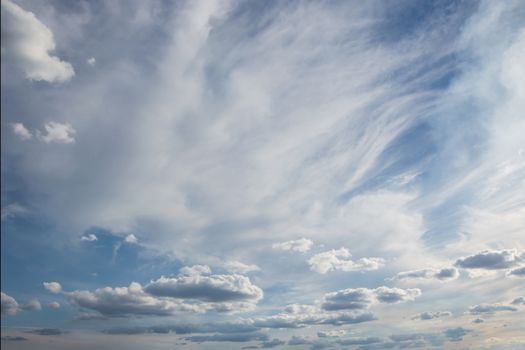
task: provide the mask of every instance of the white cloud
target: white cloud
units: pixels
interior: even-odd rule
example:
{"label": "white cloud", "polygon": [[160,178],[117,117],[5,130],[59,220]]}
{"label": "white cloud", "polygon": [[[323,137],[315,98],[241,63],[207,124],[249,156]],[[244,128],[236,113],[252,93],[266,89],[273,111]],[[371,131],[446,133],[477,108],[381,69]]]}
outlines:
{"label": "white cloud", "polygon": [[42,308],[41,303],[36,299],[32,299],[29,303],[25,304],[20,307],[22,310],[29,311],[40,311]]}
{"label": "white cloud", "polygon": [[139,242],[138,241],[137,237],[133,234],[129,234],[125,237],[124,241],[131,244],[135,244]]}
{"label": "white cloud", "polygon": [[22,123],[12,123],[11,126],[14,134],[18,136],[19,138],[23,140],[27,140],[32,139],[33,135]]}
{"label": "white cloud", "polygon": [[299,238],[301,239],[286,241],[287,242],[276,243],[272,245],[273,249],[289,251],[301,252],[302,253],[306,252],[310,250],[313,244],[312,240],[304,238]]}
{"label": "white cloud", "polygon": [[209,266],[205,265],[194,265],[192,266],[188,266],[182,267],[179,271],[180,274],[185,275],[192,276],[196,275],[209,274],[211,273],[211,270]]}
{"label": "white cloud", "polygon": [[241,262],[237,261],[229,261],[224,264],[224,268],[229,271],[235,273],[244,274],[250,272],[256,271],[260,271],[260,269],[257,265],[253,264],[245,264]]}
{"label": "white cloud", "polygon": [[87,234],[89,235],[82,236],[81,239],[83,241],[87,241],[91,242],[96,241],[98,240],[97,236],[94,234]]}
{"label": "white cloud", "polygon": [[76,130],[68,123],[60,123],[52,121],[44,124],[45,133],[41,133],[38,129],[36,133],[39,139],[46,143],[61,143],[68,144],[76,142],[74,136],[76,134]]}
{"label": "white cloud", "polygon": [[17,203],[11,203],[5,206],[2,206],[1,211],[1,221],[11,218],[15,217],[19,215],[23,215],[29,213],[29,210],[23,206]]}
{"label": "white cloud", "polygon": [[48,27],[38,20],[32,12],[26,11],[16,4],[9,0],[1,1],[2,12],[2,58],[7,60],[11,64],[23,71],[27,79],[36,80],[41,80],[49,82],[65,82],[71,79],[74,75],[74,70],[70,63],[61,60],[57,57],[50,54],[50,52],[54,51],[56,46],[53,34]]}
{"label": "white cloud", "polygon": [[57,282],[43,282],[43,285],[45,289],[52,293],[57,294],[61,292],[62,290],[62,286]]}
{"label": "white cloud", "polygon": [[443,281],[458,279],[459,273],[457,269],[452,267],[453,268],[431,269],[424,269],[408,271],[401,272],[397,274],[393,277],[386,280],[396,280],[419,279],[435,279]]}
{"label": "white cloud", "polygon": [[1,315],[8,315],[12,316],[16,315],[19,310],[19,307],[17,301],[12,297],[2,292],[0,293],[1,311]]}
{"label": "white cloud", "polygon": [[53,309],[59,309],[60,307],[60,303],[55,301],[52,301],[47,304],[47,306],[48,308]]}
{"label": "white cloud", "polygon": [[329,311],[340,310],[354,310],[365,309],[376,303],[397,303],[411,301],[421,295],[421,290],[417,288],[411,289],[390,288],[385,286],[383,286],[373,289],[364,288],[350,289],[345,289],[325,294],[322,304],[322,308]]}
{"label": "white cloud", "polygon": [[323,274],[332,271],[367,271],[376,270],[383,266],[384,266],[384,259],[380,258],[362,258],[355,261],[350,259],[351,255],[349,251],[343,247],[339,249],[316,254],[307,261],[311,270]]}
{"label": "white cloud", "polygon": [[87,59],[86,62],[88,65],[93,66],[96,64],[96,59],[93,57],[91,57]]}

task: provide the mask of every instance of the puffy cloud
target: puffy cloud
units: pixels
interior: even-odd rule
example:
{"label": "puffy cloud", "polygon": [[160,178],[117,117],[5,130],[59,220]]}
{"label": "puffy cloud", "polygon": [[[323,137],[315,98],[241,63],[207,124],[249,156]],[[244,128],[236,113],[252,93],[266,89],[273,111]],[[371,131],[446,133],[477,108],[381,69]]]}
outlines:
{"label": "puffy cloud", "polygon": [[452,315],[452,313],[448,311],[439,311],[435,312],[424,312],[417,315],[412,318],[412,319],[429,320],[430,320],[443,317],[448,317]]}
{"label": "puffy cloud", "polygon": [[76,142],[74,136],[76,134],[76,130],[68,123],[62,123],[51,121],[44,125],[45,133],[41,132],[37,129],[37,137],[41,140],[46,143],[59,143],[68,144]]}
{"label": "puffy cloud", "polygon": [[485,269],[490,270],[505,269],[513,266],[519,263],[521,259],[516,250],[512,249],[513,250],[503,250],[499,251],[495,250],[484,250],[473,255],[461,258],[456,261],[455,266],[467,269]]}
{"label": "puffy cloud", "polygon": [[47,304],[47,307],[51,309],[55,309],[55,310],[60,308],[60,303],[55,301],[52,301]]}
{"label": "puffy cloud", "polygon": [[480,318],[477,318],[471,321],[471,322],[475,324],[479,324],[484,322],[484,320]]}
{"label": "puffy cloud", "polygon": [[355,324],[377,320],[373,313],[349,312],[344,312],[328,313],[317,310],[318,312],[301,314],[291,314],[285,313],[264,317],[254,319],[254,325],[261,328],[300,328],[311,325],[340,325]]}
{"label": "puffy cloud", "polygon": [[325,295],[322,304],[322,309],[327,310],[364,309],[377,302],[388,303],[396,303],[408,301],[412,301],[422,293],[419,289],[409,289],[391,288],[383,286],[375,289],[360,288],[354,289],[346,289],[326,294]]}
{"label": "puffy cloud", "polygon": [[332,330],[328,331],[321,331],[317,332],[317,336],[320,338],[335,338],[343,336],[347,333],[346,332],[345,330]]}
{"label": "puffy cloud", "polygon": [[525,305],[525,297],[518,297],[514,299],[511,303],[513,305]]}
{"label": "puffy cloud", "polygon": [[473,315],[489,314],[493,314],[497,312],[510,311],[512,312],[517,311],[517,308],[510,306],[503,305],[499,304],[479,304],[481,305],[476,305],[469,308],[468,312]]}
{"label": "puffy cloud", "polygon": [[138,243],[138,241],[137,237],[133,234],[129,234],[125,237],[124,241],[127,243],[134,244],[134,243]]}
{"label": "puffy cloud", "polygon": [[362,258],[356,261],[352,261],[350,258],[351,254],[346,248],[343,247],[336,250],[332,250],[314,255],[308,261],[311,270],[323,274],[328,272],[337,270],[346,271],[369,271],[378,269],[384,265],[384,259],[380,258]]}
{"label": "puffy cloud", "polygon": [[289,251],[292,251],[304,253],[310,250],[313,244],[313,241],[309,239],[305,238],[299,238],[301,239],[286,241],[287,242],[276,243],[272,245],[273,249]]}
{"label": "puffy cloud", "polygon": [[19,306],[16,300],[12,297],[2,292],[0,294],[1,315],[8,315],[12,316],[16,315],[19,310]]}
{"label": "puffy cloud", "polygon": [[195,275],[210,274],[211,270],[209,266],[205,265],[195,265],[191,266],[186,266],[182,267],[179,271],[180,274],[185,275],[191,276]]}
{"label": "puffy cloud", "polygon": [[93,66],[96,64],[96,59],[93,57],[91,57],[87,59],[86,62],[88,65]]}
{"label": "puffy cloud", "polygon": [[510,276],[525,277],[525,266],[521,266],[523,267],[514,268],[516,269],[509,270],[507,274]]}
{"label": "puffy cloud", "polygon": [[94,234],[87,234],[89,235],[82,236],[81,239],[83,241],[87,241],[91,242],[96,241],[98,240],[97,236]]}
{"label": "puffy cloud", "polygon": [[230,261],[226,263],[225,263],[224,267],[229,271],[234,273],[238,273],[242,274],[255,271],[260,271],[260,269],[257,265],[253,264],[245,264],[241,262],[237,261]]}
{"label": "puffy cloud", "polygon": [[22,71],[27,79],[36,80],[41,80],[49,82],[64,82],[70,80],[74,75],[74,70],[70,63],[61,60],[57,57],[49,54],[54,50],[56,46],[53,34],[48,27],[38,20],[32,12],[26,11],[16,4],[9,0],[1,1],[2,39],[2,58]]}
{"label": "puffy cloud", "polygon": [[236,302],[245,301],[256,302],[263,297],[263,291],[258,287],[252,284],[249,278],[241,275],[234,274],[232,275],[213,275],[207,276],[197,275],[181,276],[174,278],[170,278],[162,277],[157,280],[150,283],[145,287],[145,291],[152,295],[166,297],[198,300],[208,302]]}
{"label": "puffy cloud", "polygon": [[43,285],[45,289],[52,293],[57,294],[61,292],[62,290],[62,286],[57,282],[43,282]]}
{"label": "puffy cloud", "polygon": [[37,299],[33,299],[28,303],[21,306],[20,308],[26,311],[40,311],[42,308],[41,304]]}
{"label": "puffy cloud", "polygon": [[27,140],[32,139],[33,135],[22,123],[12,123],[11,125],[13,133],[23,140]]}
{"label": "puffy cloud", "polygon": [[445,268],[437,270],[435,269],[424,269],[408,271],[401,272],[396,275],[388,280],[396,280],[419,279],[436,279],[444,281],[445,280],[451,280],[455,279],[459,276],[458,269],[451,267],[453,268]]}
{"label": "puffy cloud", "polygon": [[92,292],[79,290],[70,292],[64,292],[71,303],[87,309],[98,311],[104,316],[113,317],[118,317],[134,315],[142,315],[165,316],[170,315],[177,311],[185,310],[185,306],[169,300],[160,299],[145,293],[142,287],[139,283],[133,282],[127,287],[122,287],[110,288],[112,287],[99,288]]}

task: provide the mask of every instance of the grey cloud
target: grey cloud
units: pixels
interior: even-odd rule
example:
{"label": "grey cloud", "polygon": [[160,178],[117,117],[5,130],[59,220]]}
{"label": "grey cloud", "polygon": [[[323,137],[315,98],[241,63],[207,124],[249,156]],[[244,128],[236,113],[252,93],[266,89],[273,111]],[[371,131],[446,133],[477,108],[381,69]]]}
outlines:
{"label": "grey cloud", "polygon": [[53,336],[62,335],[66,333],[60,329],[56,328],[41,328],[43,329],[38,329],[27,331],[25,332],[39,335],[48,336]]}
{"label": "grey cloud", "polygon": [[462,327],[456,327],[458,328],[454,328],[448,329],[444,331],[444,335],[448,338],[449,341],[457,342],[462,340],[464,336],[473,331]]}
{"label": "grey cloud", "polygon": [[412,301],[422,293],[419,289],[409,289],[391,288],[383,286],[375,289],[360,288],[354,289],[346,289],[335,292],[329,293],[325,295],[321,307],[325,310],[333,311],[333,310],[356,309],[363,309],[367,308],[372,304],[377,302],[390,303],[395,303],[408,301]]}
{"label": "grey cloud", "polygon": [[513,266],[519,263],[520,257],[515,249],[510,250],[503,250],[499,251],[495,250],[494,251],[484,250],[473,255],[458,259],[454,265],[458,267],[468,269],[486,269],[490,270],[505,269]]}
{"label": "grey cloud", "polygon": [[206,342],[238,342],[261,341],[268,341],[268,335],[263,333],[255,333],[251,333],[229,334],[216,334],[212,335],[194,336],[186,337],[183,339],[190,341],[199,343]]}
{"label": "grey cloud", "polygon": [[28,339],[24,337],[20,336],[2,336],[1,339],[3,341],[27,341]]}
{"label": "grey cloud", "polygon": [[452,315],[451,312],[447,311],[439,311],[435,312],[424,312],[419,314],[412,318],[415,319],[426,320],[430,320],[443,317],[447,317]]}
{"label": "grey cloud", "polygon": [[341,313],[326,313],[318,311],[310,314],[280,314],[272,316],[258,318],[254,320],[254,325],[261,328],[301,328],[310,325],[319,325],[323,324],[328,325],[336,325],[355,324],[372,321],[377,319],[373,313],[355,313],[351,312]]}
{"label": "grey cloud", "polygon": [[102,331],[103,333],[112,334],[166,334],[171,333],[182,334],[205,333],[219,333],[226,334],[233,333],[237,334],[244,333],[252,333],[260,330],[250,322],[238,323],[225,322],[226,323],[185,324],[159,325],[144,327],[122,327],[107,329]]}
{"label": "grey cloud", "polygon": [[456,279],[459,274],[457,269],[452,267],[453,268],[445,268],[437,270],[435,269],[424,269],[408,271],[398,273],[397,275],[388,280],[395,280],[418,279],[437,279],[442,281]]}
{"label": "grey cloud", "polygon": [[297,336],[292,336],[290,340],[289,340],[287,344],[291,346],[304,345],[306,345],[311,344],[311,340],[308,339],[303,337]]}
{"label": "grey cloud", "polygon": [[276,338],[273,339],[268,341],[261,342],[261,348],[273,348],[282,345],[286,344],[286,342]]}
{"label": "grey cloud", "polygon": [[477,318],[471,321],[471,322],[475,324],[479,324],[484,322],[484,320],[480,318]]}
{"label": "grey cloud", "polygon": [[518,297],[514,299],[511,303],[513,305],[525,305],[525,297],[521,296],[523,297]]}
{"label": "grey cloud", "polygon": [[16,315],[19,309],[19,306],[16,300],[12,297],[2,292],[1,292],[0,296],[1,308],[0,308],[2,316],[7,315],[13,316]]}
{"label": "grey cloud", "polygon": [[508,273],[508,275],[512,276],[525,277],[525,266],[521,267],[520,267],[510,270]]}
{"label": "grey cloud", "polygon": [[38,311],[42,310],[42,308],[41,303],[36,299],[34,299],[29,302],[30,303],[25,304],[20,307],[22,310],[29,311]]}
{"label": "grey cloud", "polygon": [[191,276],[180,276],[176,278],[169,278],[163,277],[145,286],[145,291],[150,294],[156,296],[177,298],[194,299],[208,302],[241,301],[251,301],[256,302],[263,298],[263,293],[260,288],[252,284],[249,278],[241,275],[234,274],[232,275]]}
{"label": "grey cloud", "polygon": [[365,345],[381,343],[383,339],[376,337],[369,337],[365,338],[357,338],[345,339],[337,340],[336,342],[341,345],[345,346],[356,345]]}
{"label": "grey cloud", "polygon": [[497,304],[479,304],[481,305],[476,305],[469,308],[469,313],[473,315],[489,314],[493,314],[497,312],[507,311],[511,311],[512,312],[517,311],[517,308],[510,306],[503,305]]}

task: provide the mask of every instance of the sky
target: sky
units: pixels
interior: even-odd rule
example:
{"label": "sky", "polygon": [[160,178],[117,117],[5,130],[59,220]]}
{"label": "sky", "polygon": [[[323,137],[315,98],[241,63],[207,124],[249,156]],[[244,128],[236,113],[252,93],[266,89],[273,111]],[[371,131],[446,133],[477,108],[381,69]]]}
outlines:
{"label": "sky", "polygon": [[123,0],[1,0],[1,344],[3,349],[299,349],[524,349],[525,342],[525,3],[521,0],[496,1],[410,0],[389,1]]}

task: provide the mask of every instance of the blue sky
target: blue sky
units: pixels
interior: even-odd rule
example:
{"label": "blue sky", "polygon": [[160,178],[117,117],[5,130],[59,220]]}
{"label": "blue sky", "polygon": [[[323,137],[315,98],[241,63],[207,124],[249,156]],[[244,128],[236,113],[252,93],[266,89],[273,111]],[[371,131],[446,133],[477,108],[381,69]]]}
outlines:
{"label": "blue sky", "polygon": [[525,117],[525,8],[521,1],[128,1],[2,0],[1,130],[2,220],[1,242],[2,346],[8,349],[361,349],[521,349],[525,344],[523,321],[525,310]]}

